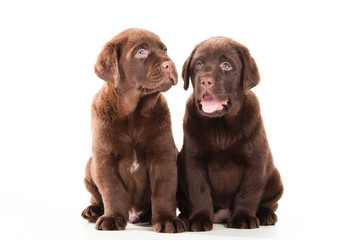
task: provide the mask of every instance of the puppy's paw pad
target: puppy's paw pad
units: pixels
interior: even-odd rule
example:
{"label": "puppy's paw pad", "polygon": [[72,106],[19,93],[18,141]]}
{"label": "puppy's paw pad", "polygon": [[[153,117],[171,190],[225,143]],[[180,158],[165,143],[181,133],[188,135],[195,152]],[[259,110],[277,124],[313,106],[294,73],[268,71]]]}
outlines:
{"label": "puppy's paw pad", "polygon": [[260,222],[258,218],[253,216],[249,216],[245,214],[239,214],[232,217],[232,218],[228,224],[228,227],[231,228],[248,229],[259,228],[260,224]]}
{"label": "puppy's paw pad", "polygon": [[260,225],[264,226],[273,225],[277,222],[277,216],[274,212],[273,210],[265,208],[260,208],[257,213],[257,217],[258,217],[260,221]]}
{"label": "puppy's paw pad", "polygon": [[181,219],[175,218],[166,218],[164,219],[158,220],[154,222],[153,226],[153,230],[156,232],[171,233],[177,233],[184,232],[185,230],[185,224]]}
{"label": "puppy's paw pad", "polygon": [[187,220],[187,228],[188,230],[196,232],[201,231],[209,231],[213,229],[213,223],[210,217],[210,216],[203,214],[197,214],[199,215],[195,215],[192,219]]}
{"label": "puppy's paw pad", "polygon": [[98,219],[95,226],[95,228],[98,230],[124,230],[126,226],[127,222],[128,221],[124,218],[120,216],[114,217],[109,217],[103,216],[99,218]]}
{"label": "puppy's paw pad", "polygon": [[90,222],[96,222],[97,219],[104,214],[104,210],[103,207],[95,205],[91,205],[84,209],[81,215],[82,217]]}

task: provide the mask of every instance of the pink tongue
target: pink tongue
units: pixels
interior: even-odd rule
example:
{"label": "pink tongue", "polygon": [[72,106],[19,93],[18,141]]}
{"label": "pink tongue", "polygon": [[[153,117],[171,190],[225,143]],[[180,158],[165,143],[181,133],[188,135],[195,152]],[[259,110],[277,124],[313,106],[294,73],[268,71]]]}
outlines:
{"label": "pink tongue", "polygon": [[207,113],[211,113],[222,109],[223,107],[220,101],[215,98],[209,94],[206,93],[204,98],[201,100],[202,110]]}

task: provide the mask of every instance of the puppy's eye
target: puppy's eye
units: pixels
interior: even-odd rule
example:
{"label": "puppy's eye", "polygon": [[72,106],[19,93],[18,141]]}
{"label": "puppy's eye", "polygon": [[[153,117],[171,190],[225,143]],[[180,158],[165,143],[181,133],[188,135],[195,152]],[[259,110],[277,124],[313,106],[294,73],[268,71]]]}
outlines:
{"label": "puppy's eye", "polygon": [[203,65],[204,64],[200,61],[197,61],[195,64],[195,68],[200,69]]}
{"label": "puppy's eye", "polygon": [[141,49],[136,53],[135,57],[140,59],[141,58],[146,58],[148,55],[148,51],[144,50],[145,49]]}
{"label": "puppy's eye", "polygon": [[167,48],[165,46],[163,50],[166,54],[167,51]]}
{"label": "puppy's eye", "polygon": [[228,71],[232,70],[232,68],[231,64],[227,62],[223,62],[221,65],[221,68],[226,71]]}

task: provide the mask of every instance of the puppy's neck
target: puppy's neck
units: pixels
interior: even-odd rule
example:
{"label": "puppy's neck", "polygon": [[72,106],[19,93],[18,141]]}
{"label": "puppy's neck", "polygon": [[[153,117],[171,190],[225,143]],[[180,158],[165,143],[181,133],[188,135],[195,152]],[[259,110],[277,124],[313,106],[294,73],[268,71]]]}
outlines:
{"label": "puppy's neck", "polygon": [[138,107],[140,114],[145,117],[150,117],[152,112],[156,105],[158,101],[161,94],[160,92],[156,92],[142,97],[139,102]]}
{"label": "puppy's neck", "polygon": [[146,117],[150,116],[151,111],[155,106],[161,94],[158,92],[143,96],[141,96],[139,89],[133,86],[129,86],[123,85],[120,87],[115,87],[112,85],[106,83],[105,87],[105,91],[109,93],[110,96],[113,95],[115,99],[113,100],[116,104],[117,114],[117,118],[122,119],[138,111],[142,116]]}
{"label": "puppy's neck", "polygon": [[240,101],[237,103],[240,105],[235,107],[238,108],[238,109],[236,114],[229,115],[227,116],[227,120],[228,122],[232,122],[232,124],[238,123],[242,123],[243,129],[245,129],[244,124],[248,126],[250,126],[250,130],[253,126],[253,124],[257,123],[260,118],[261,120],[260,107],[259,102],[257,97],[256,96],[252,91],[248,91],[248,93],[247,94],[242,96]]}
{"label": "puppy's neck", "polygon": [[108,99],[108,104],[111,104],[114,109],[114,113],[116,113],[116,118],[121,119],[122,119],[134,112],[139,102],[140,98],[140,94],[138,90],[139,89],[134,88],[134,86],[129,86],[123,85],[120,87],[115,87],[109,83],[105,83],[104,89],[105,93],[105,97],[106,95]]}
{"label": "puppy's neck", "polygon": [[243,109],[244,101],[246,96],[244,95],[240,95],[242,96],[238,96],[236,100],[232,103],[233,105],[229,112],[224,117],[225,119],[230,120],[237,118],[241,113]]}

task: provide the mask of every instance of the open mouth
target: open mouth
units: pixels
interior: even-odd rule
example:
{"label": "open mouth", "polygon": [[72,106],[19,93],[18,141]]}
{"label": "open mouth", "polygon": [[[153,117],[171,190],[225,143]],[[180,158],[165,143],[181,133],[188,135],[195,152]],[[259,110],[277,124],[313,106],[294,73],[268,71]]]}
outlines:
{"label": "open mouth", "polygon": [[228,103],[228,99],[223,100],[219,100],[210,94],[206,92],[200,102],[200,103],[202,106],[202,110],[206,113],[211,113],[222,110]]}

